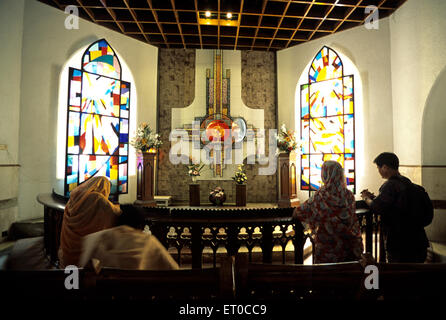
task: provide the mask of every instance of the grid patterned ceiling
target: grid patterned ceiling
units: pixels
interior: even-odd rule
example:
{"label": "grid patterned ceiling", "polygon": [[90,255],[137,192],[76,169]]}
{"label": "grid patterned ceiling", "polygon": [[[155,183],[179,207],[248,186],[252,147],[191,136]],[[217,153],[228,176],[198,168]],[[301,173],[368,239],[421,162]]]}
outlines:
{"label": "grid patterned ceiling", "polygon": [[[378,6],[379,19],[390,15],[407,0],[308,0],[304,1],[290,0],[244,0],[236,1],[214,0],[37,0],[63,10],[68,5],[78,6],[80,16],[99,25],[109,28],[128,36],[161,48],[230,49],[276,51],[364,24],[370,13],[365,12],[368,5]],[[212,20],[204,21],[207,25],[199,23],[205,11],[210,11]],[[225,17],[227,12],[232,12],[231,27]]]}

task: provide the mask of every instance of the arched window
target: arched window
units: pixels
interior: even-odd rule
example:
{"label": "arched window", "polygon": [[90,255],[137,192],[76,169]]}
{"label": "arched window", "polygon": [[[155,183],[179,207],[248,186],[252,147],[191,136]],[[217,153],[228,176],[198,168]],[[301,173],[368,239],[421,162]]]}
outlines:
{"label": "arched window", "polygon": [[334,160],[338,162],[344,167],[347,180],[347,187],[355,193],[355,133],[354,100],[354,80],[353,75],[344,75],[343,64],[337,52],[325,46],[317,54],[310,66],[308,72],[308,83],[301,85],[300,90],[301,96],[300,101],[301,105],[300,112],[301,137],[303,144],[301,158],[301,189],[313,191],[319,189],[322,184],[321,177],[321,167],[323,162],[327,160]]}
{"label": "arched window", "polygon": [[69,82],[67,116],[67,138],[64,192],[67,197],[77,185],[94,176],[107,176],[111,182],[111,194],[128,193],[128,154],[130,98],[130,83],[121,79],[121,65],[117,55],[104,38],[90,45],[83,54],[81,70],[69,67]]}

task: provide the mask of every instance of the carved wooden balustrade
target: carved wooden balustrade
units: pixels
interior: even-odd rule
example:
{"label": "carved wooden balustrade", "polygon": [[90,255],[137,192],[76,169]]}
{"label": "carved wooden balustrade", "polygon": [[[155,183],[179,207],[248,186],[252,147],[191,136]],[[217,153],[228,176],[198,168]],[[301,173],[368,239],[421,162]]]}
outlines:
{"label": "carved wooden balustrade", "polygon": [[[234,255],[241,248],[248,252],[250,262],[255,252],[262,251],[262,262],[272,262],[274,246],[281,246],[282,262],[303,263],[304,255],[303,248],[308,235],[304,234],[300,222],[294,221],[291,217],[293,208],[206,207],[197,208],[165,207],[148,207],[143,208],[145,219],[154,235],[168,248],[176,250],[176,257],[181,266],[184,251],[189,249],[193,268],[201,268],[203,259],[203,252],[207,250],[212,252],[212,265],[216,267],[217,259],[217,251],[225,250],[229,255]],[[38,201],[44,205],[44,240],[46,252],[53,264],[57,265],[61,229],[65,204],[62,198],[49,194],[39,194]],[[377,261],[385,263],[385,254],[382,237],[380,237],[380,225],[379,216],[371,213],[362,201],[358,201],[356,210],[364,239],[364,248],[366,252],[370,252]],[[290,240],[294,247],[292,261],[285,261],[288,253],[285,249]]]}
{"label": "carved wooden balustrade", "polygon": [[181,264],[183,256],[183,249],[189,248],[192,258],[192,268],[202,268],[203,250],[208,247],[212,253],[212,263],[215,268],[217,261],[217,251],[222,248],[229,255],[235,255],[242,247],[247,250],[250,261],[255,247],[261,248],[263,262],[272,262],[273,247],[278,244],[282,249],[282,259],[285,260],[285,248],[290,240],[294,247],[294,263],[303,263],[303,254],[304,236],[302,226],[300,222],[292,219],[293,208],[216,208],[204,207],[199,209],[178,208],[165,209],[164,213],[159,209],[146,208],[146,221],[152,232],[166,248],[175,248],[177,252],[177,261]]}

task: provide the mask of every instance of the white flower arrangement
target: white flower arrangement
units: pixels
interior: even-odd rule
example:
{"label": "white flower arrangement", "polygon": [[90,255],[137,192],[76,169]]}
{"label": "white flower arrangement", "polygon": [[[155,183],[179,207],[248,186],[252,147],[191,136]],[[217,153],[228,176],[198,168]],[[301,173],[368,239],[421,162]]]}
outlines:
{"label": "white flower arrangement", "polygon": [[138,126],[135,137],[131,140],[130,144],[137,150],[141,152],[147,152],[151,149],[155,149],[159,148],[162,144],[162,142],[159,134],[153,132],[149,125],[145,121]]}
{"label": "white flower arrangement", "polygon": [[297,149],[301,149],[301,143],[295,136],[295,132],[291,130],[287,130],[285,124],[282,124],[278,133],[277,138],[277,146],[280,151],[284,151],[288,153]]}

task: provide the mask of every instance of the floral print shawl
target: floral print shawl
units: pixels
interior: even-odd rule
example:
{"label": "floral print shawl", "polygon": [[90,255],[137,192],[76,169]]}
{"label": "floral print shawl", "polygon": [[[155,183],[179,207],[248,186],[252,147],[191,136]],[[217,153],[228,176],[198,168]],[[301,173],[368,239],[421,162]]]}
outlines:
{"label": "floral print shawl", "polygon": [[338,162],[334,161],[327,161],[323,163],[321,172],[323,185],[315,194],[294,211],[293,216],[301,221],[311,231],[313,239],[313,253],[314,263],[331,263],[347,261],[358,260],[363,250],[363,246],[358,219],[355,213],[355,201],[353,193],[346,186],[346,180],[344,174],[344,170]]}

